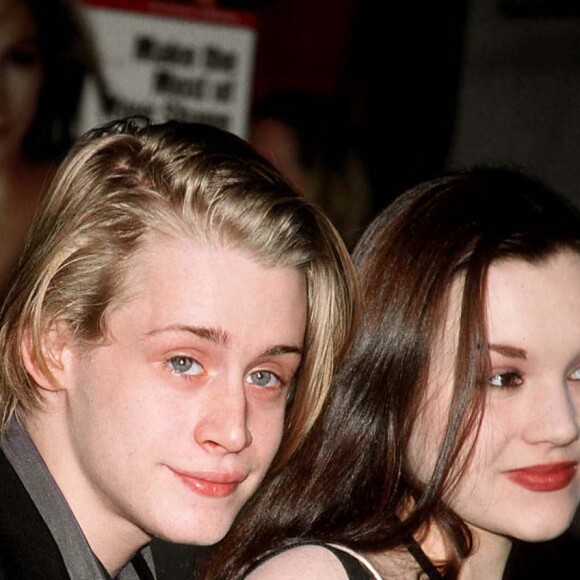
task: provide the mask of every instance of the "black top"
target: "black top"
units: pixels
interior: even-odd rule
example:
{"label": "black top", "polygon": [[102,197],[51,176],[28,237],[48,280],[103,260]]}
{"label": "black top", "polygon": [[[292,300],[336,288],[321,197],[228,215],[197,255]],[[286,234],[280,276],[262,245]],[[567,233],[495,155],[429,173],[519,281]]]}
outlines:
{"label": "black top", "polygon": [[[0,440],[0,580],[60,580],[97,579],[110,580],[110,576],[91,549],[69,506],[29,436],[19,424],[13,421]],[[155,580],[142,552],[138,552],[116,577],[120,580]]]}
{"label": "black top", "polygon": [[0,471],[2,478],[0,498],[0,577],[12,580],[62,580],[68,580],[69,576],[63,560],[55,541],[15,471],[0,450]]}
{"label": "black top", "polygon": [[[503,576],[503,580],[543,580],[550,578],[580,579],[580,538],[569,532],[554,540],[537,543],[528,543],[515,541]],[[369,580],[372,576],[366,567],[357,559],[350,554],[325,543],[313,541],[305,541],[292,544],[271,553],[258,563],[256,567],[276,555],[285,551],[301,545],[319,545],[331,551],[341,562],[349,579],[354,580]],[[440,573],[415,541],[411,540],[408,546],[409,551],[429,580],[441,580],[445,577]]]}
{"label": "black top", "polygon": [[580,536],[568,532],[553,540],[537,543],[528,543],[515,540],[512,548],[504,574],[504,580],[528,580],[557,578],[562,579],[580,579]]}

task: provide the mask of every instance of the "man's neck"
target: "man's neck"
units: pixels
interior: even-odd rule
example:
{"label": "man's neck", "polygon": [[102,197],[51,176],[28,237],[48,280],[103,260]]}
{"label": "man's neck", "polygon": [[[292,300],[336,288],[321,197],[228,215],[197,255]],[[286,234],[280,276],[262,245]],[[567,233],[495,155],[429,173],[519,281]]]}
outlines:
{"label": "man's neck", "polygon": [[56,482],[81,529],[92,551],[112,577],[115,577],[136,552],[149,542],[151,537],[116,511],[102,492],[89,485],[81,470],[75,469],[75,463],[67,460],[75,452],[66,444],[71,438],[59,436],[60,423],[52,415],[44,415],[25,422],[25,428]]}

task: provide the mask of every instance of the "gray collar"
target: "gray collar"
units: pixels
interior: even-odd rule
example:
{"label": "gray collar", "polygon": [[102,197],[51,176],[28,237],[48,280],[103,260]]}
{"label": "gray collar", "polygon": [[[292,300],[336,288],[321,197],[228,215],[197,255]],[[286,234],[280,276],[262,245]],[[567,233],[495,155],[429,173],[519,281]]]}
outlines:
{"label": "gray collar", "polygon": [[[34,444],[26,432],[16,420],[12,420],[0,442],[0,447],[15,470],[54,538],[60,550],[69,575],[73,579],[111,580],[108,575],[92,551],[73,513]],[[117,580],[140,580],[132,565],[128,563],[117,576]],[[141,551],[151,570],[154,570],[150,549],[147,547]]]}

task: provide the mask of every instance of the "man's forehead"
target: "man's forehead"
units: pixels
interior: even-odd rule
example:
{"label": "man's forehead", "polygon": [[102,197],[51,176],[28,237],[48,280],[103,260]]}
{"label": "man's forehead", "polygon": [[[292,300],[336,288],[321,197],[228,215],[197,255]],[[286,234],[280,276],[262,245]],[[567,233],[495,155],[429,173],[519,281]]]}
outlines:
{"label": "man's forehead", "polygon": [[[300,303],[307,303],[306,280],[304,272],[292,266],[268,266],[246,250],[193,237],[181,235],[153,235],[147,236],[138,250],[127,262],[119,293],[113,308],[123,307],[126,311],[142,312],[158,319],[164,317],[168,320],[161,325],[157,324],[150,326],[152,331],[167,324],[200,326],[222,328],[219,332],[228,331],[224,325],[215,323],[214,317],[238,318],[238,308],[245,307],[259,311],[260,301],[283,306],[283,295],[288,294],[294,301],[298,295]],[[223,334],[213,340],[225,342],[227,337]],[[245,291],[248,286],[254,288],[255,295]]]}

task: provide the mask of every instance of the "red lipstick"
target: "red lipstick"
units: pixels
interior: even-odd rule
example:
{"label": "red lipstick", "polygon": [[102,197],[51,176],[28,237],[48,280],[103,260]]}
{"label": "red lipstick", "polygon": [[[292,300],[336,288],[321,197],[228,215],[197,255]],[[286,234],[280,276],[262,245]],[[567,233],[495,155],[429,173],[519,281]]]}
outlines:
{"label": "red lipstick", "polygon": [[566,488],[572,481],[575,477],[577,472],[577,462],[560,462],[548,464],[536,465],[524,468],[511,470],[507,472],[508,477],[515,483],[529,490],[539,492],[548,492],[557,491]]}
{"label": "red lipstick", "polygon": [[234,493],[239,485],[246,477],[245,475],[237,472],[222,473],[220,472],[202,472],[196,473],[177,471],[170,468],[171,470],[186,487],[198,494],[208,497],[220,498],[229,496]]}

